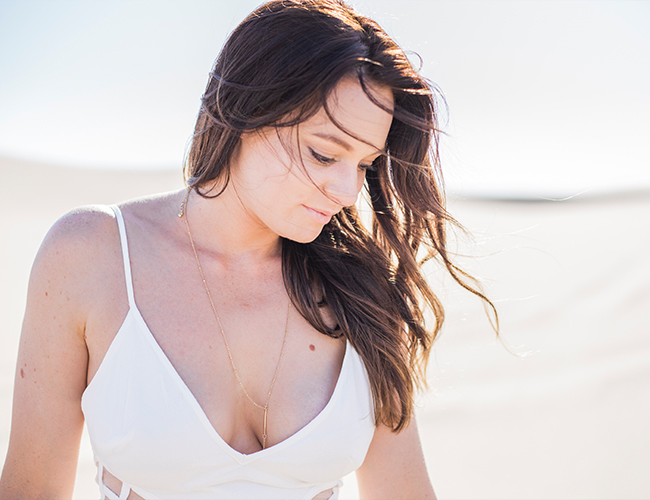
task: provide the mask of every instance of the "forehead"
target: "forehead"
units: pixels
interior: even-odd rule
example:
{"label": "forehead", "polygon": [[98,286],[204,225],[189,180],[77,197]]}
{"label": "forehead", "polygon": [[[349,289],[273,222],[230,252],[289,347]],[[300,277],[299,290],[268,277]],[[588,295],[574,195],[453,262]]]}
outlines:
{"label": "forehead", "polygon": [[[330,136],[335,143],[337,139],[358,148],[371,148],[375,150],[383,150],[393,118],[392,112],[387,111],[373,102],[356,78],[349,77],[341,80],[333,90],[327,101],[327,110],[321,109],[313,116],[300,125],[301,131],[319,136],[326,135]],[[392,111],[393,105],[393,97],[390,89],[372,84],[366,82],[366,90],[385,108]]]}

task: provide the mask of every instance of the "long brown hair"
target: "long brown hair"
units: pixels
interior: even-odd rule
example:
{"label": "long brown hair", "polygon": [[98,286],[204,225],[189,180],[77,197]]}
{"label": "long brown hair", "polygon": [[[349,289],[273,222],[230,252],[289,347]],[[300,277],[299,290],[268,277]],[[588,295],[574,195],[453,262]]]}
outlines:
{"label": "long brown hair", "polygon": [[[473,279],[453,264],[446,249],[446,225],[455,222],[445,209],[438,152],[437,89],[417,73],[400,47],[375,22],[338,0],[274,0],[257,8],[233,31],[221,51],[210,74],[185,167],[185,178],[204,197],[218,196],[229,183],[231,157],[240,143],[241,133],[264,127],[289,127],[299,124],[327,105],[328,96],[343,77],[355,76],[375,105],[383,106],[372,93],[369,83],[391,88],[394,100],[393,120],[387,139],[386,154],[377,158],[366,176],[366,189],[373,211],[372,228],[364,227],[354,206],[345,208],[328,223],[314,242],[304,244],[282,239],[284,282],[296,308],[318,331],[330,336],[347,338],[363,359],[370,381],[375,404],[375,420],[399,431],[411,421],[414,389],[425,385],[425,370],[430,350],[444,318],[443,307],[421,273],[422,260],[437,259],[459,284],[485,301],[497,313]],[[338,326],[330,329],[320,313],[324,304],[332,308]],[[435,324],[426,328],[423,313],[428,307],[434,312]]]}

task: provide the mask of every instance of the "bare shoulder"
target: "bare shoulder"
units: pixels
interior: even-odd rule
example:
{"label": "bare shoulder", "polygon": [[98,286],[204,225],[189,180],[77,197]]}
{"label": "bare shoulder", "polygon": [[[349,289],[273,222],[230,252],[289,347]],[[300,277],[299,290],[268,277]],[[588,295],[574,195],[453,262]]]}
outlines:
{"label": "bare shoulder", "polygon": [[[57,245],[91,243],[101,243],[107,239],[114,239],[118,232],[114,210],[109,205],[88,205],[75,208],[58,219],[52,227],[45,238],[44,245],[53,244]],[[185,192],[184,190],[156,194],[129,200],[117,205],[121,211],[134,217],[143,219],[154,218],[162,212],[177,212]]]}
{"label": "bare shoulder", "polygon": [[[46,236],[37,256],[37,262],[42,261],[53,260],[59,265],[67,263],[79,265],[85,262],[92,262],[96,264],[102,260],[97,258],[109,250],[113,253],[115,249],[119,247],[119,231],[114,211],[108,205],[90,205],[76,208],[65,214],[56,221]],[[137,223],[148,221],[155,221],[164,212],[178,210],[177,203],[180,192],[163,193],[131,200],[118,205],[124,216]]]}
{"label": "bare shoulder", "polygon": [[93,260],[97,261],[97,254],[108,246],[117,241],[118,231],[114,214],[109,206],[93,206],[79,207],[65,214],[57,220],[47,233],[36,257],[33,271],[37,271],[43,266],[49,267],[53,265],[52,271],[78,268],[79,265]]}
{"label": "bare shoulder", "polygon": [[[90,205],[76,208],[65,214],[56,221],[47,234],[36,257],[30,281],[30,285],[40,278],[47,279],[49,284],[56,280],[61,290],[67,290],[69,300],[78,299],[77,310],[93,306],[82,302],[102,297],[107,284],[115,275],[115,270],[123,267],[119,231],[115,213],[111,207],[104,205]],[[145,234],[161,220],[169,220],[168,216],[162,217],[168,212],[178,211],[178,199],[182,198],[183,192],[175,191],[131,200],[118,205],[127,222],[127,226],[137,226],[138,231]]]}
{"label": "bare shoulder", "polygon": [[82,245],[96,243],[98,239],[109,238],[115,235],[117,230],[114,214],[110,207],[101,205],[92,205],[76,208],[65,214],[56,221],[45,237],[40,253],[65,250],[66,246],[73,246],[77,252],[85,249]]}

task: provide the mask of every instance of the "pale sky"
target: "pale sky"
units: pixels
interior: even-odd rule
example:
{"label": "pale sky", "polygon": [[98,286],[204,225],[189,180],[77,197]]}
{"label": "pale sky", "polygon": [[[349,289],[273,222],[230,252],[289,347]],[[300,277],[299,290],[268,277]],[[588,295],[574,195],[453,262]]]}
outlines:
{"label": "pale sky", "polygon": [[[374,17],[405,49],[418,52],[424,61],[422,73],[441,87],[449,107],[443,150],[443,166],[449,186],[454,192],[553,197],[615,189],[650,188],[650,2],[641,0],[520,0],[463,0],[427,1],[350,0],[359,10]],[[87,167],[148,168],[180,168],[208,72],[227,34],[260,2],[256,1],[176,0],[0,0],[0,155]]]}

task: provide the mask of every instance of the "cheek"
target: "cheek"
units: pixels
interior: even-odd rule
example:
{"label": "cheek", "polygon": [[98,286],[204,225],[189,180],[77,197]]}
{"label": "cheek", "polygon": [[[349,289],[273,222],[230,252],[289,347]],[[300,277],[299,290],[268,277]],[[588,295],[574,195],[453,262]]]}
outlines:
{"label": "cheek", "polygon": [[275,175],[266,175],[262,178],[258,179],[256,188],[249,192],[248,197],[251,206],[258,206],[260,210],[267,211],[271,216],[276,215],[286,219],[292,217],[295,210],[312,198],[318,191],[314,184],[299,173],[293,173],[300,168],[295,167],[289,172],[283,165]]}
{"label": "cheek", "polygon": [[287,190],[286,195],[301,196],[301,197],[313,195],[315,193],[319,192],[318,186],[321,185],[322,179],[321,180],[322,174],[316,171],[312,171],[308,166],[297,165],[293,165],[287,176],[284,188]]}

